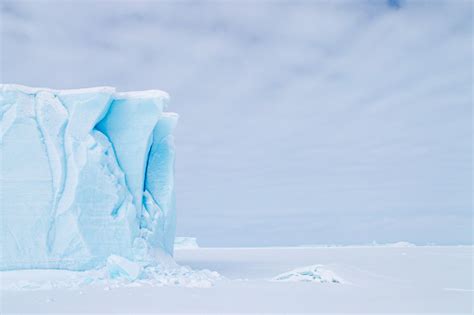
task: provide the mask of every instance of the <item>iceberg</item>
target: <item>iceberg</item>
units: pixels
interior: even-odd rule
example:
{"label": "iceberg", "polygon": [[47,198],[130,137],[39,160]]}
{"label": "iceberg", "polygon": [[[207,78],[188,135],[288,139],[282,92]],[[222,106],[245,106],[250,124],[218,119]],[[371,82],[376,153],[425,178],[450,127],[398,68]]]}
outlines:
{"label": "iceberg", "polygon": [[172,134],[178,119],[177,114],[164,112],[169,100],[168,94],[159,90],[120,93],[111,87],[68,90],[57,90],[6,84],[0,86],[0,164],[1,168],[0,185],[0,270],[48,268],[76,270],[87,270],[107,263],[108,257],[121,257],[129,261],[147,260],[151,263],[173,254],[176,218],[174,188],[174,139]]}

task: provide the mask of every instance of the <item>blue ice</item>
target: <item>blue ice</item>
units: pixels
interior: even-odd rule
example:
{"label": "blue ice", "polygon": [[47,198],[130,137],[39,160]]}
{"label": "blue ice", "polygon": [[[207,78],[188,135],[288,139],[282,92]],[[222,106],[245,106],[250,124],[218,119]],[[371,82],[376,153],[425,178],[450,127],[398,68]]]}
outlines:
{"label": "blue ice", "polygon": [[143,259],[156,260],[164,255],[172,255],[176,220],[175,213],[173,170],[175,152],[172,133],[177,120],[177,114],[163,112],[170,97],[164,92],[155,90],[138,92],[117,93],[114,88],[107,87],[73,90],[55,90],[14,85],[0,85],[0,121],[1,175],[0,270],[35,268],[56,268],[76,270],[85,270],[105,264],[109,256],[116,255],[130,260]]}

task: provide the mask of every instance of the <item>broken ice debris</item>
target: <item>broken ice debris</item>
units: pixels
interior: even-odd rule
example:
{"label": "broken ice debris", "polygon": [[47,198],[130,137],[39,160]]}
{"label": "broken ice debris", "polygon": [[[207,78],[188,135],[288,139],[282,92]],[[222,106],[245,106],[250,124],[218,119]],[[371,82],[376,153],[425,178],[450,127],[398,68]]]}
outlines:
{"label": "broken ice debris", "polygon": [[117,255],[112,255],[108,257],[106,266],[108,277],[111,279],[118,279],[123,278],[132,281],[138,279],[140,275],[143,267],[139,264]]}

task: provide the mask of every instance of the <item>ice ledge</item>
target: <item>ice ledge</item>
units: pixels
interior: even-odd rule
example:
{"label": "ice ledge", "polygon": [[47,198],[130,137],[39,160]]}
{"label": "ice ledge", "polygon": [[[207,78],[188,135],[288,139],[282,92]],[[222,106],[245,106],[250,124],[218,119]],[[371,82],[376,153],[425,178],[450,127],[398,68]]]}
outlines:
{"label": "ice ledge", "polygon": [[89,88],[71,89],[67,89],[63,90],[47,88],[39,87],[32,87],[16,84],[0,84],[2,92],[20,92],[31,95],[34,95],[40,92],[49,92],[55,94],[75,94],[98,93],[105,93],[112,94],[116,93],[116,88],[108,86],[95,87]]}
{"label": "ice ledge", "polygon": [[117,100],[130,99],[153,99],[162,100],[167,105],[170,97],[167,92],[160,90],[147,90],[139,91],[117,92],[116,87],[103,86],[87,88],[71,89],[63,89],[65,90],[37,87],[32,87],[16,84],[0,84],[2,94],[3,92],[19,92],[31,95],[35,95],[41,92],[49,92],[56,95],[69,95],[82,94],[99,93],[110,94],[112,98]]}

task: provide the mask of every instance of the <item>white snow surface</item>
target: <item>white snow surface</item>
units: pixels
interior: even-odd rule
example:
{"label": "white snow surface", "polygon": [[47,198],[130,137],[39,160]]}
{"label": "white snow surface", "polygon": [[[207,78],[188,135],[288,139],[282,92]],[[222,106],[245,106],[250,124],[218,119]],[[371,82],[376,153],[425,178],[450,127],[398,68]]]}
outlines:
{"label": "white snow surface", "polygon": [[[1,314],[16,313],[156,313],[377,313],[417,313],[468,314],[472,313],[473,290],[472,283],[473,246],[423,246],[411,247],[365,246],[366,247],[290,248],[201,248],[190,250],[178,249],[175,253],[176,262],[186,267],[148,270],[155,276],[145,280],[110,279],[102,269],[85,273],[56,270],[32,270],[1,272],[0,310]],[[336,283],[312,281],[273,281],[275,277],[289,271],[312,265],[322,265],[324,270],[343,279],[344,283]]]}
{"label": "white snow surface", "polygon": [[223,278],[216,272],[205,270],[194,270],[186,266],[142,266],[136,262],[130,261],[122,257],[114,255],[109,258],[105,267],[99,269],[84,271],[76,271],[48,269],[5,271],[1,272],[2,283],[1,287],[3,292],[12,291],[25,291],[50,290],[54,289],[63,290],[87,290],[98,288],[109,290],[113,288],[138,287],[160,287],[165,286],[172,287],[205,288],[213,286],[216,281]]}

